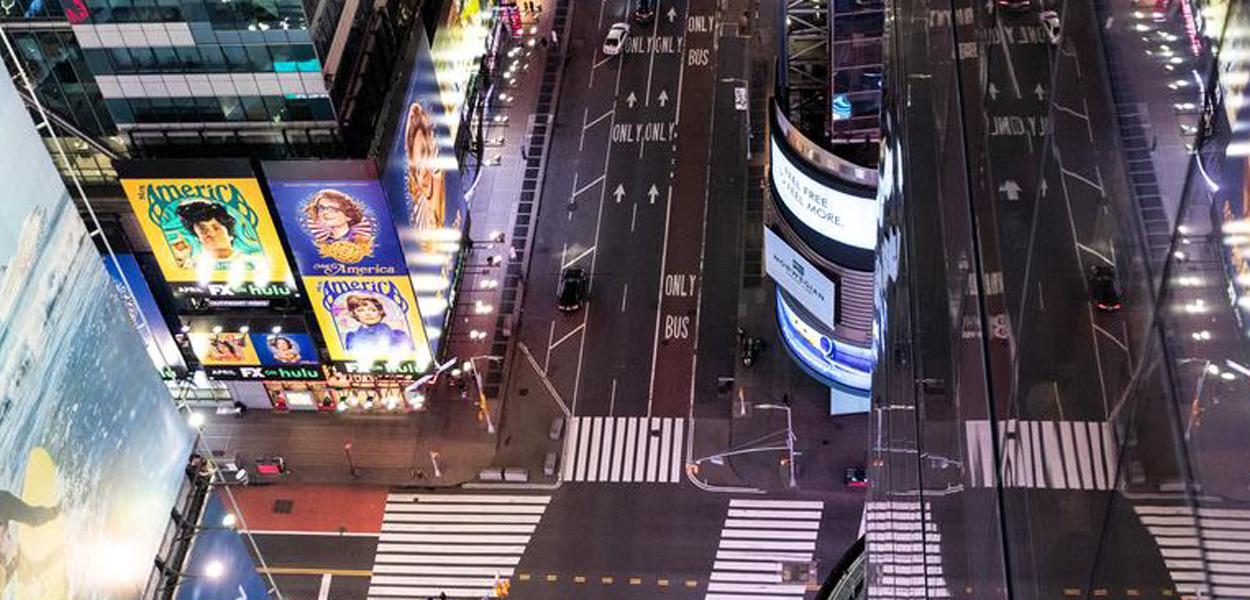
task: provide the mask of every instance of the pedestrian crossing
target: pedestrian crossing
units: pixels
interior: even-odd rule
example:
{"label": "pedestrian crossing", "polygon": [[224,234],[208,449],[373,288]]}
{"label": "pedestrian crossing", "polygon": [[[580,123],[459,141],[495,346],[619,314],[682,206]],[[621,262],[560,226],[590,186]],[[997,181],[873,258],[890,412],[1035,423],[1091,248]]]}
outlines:
{"label": "pedestrian crossing", "polygon": [[1222,508],[1196,508],[1179,505],[1138,505],[1133,507],[1141,522],[1154,538],[1178,593],[1185,595],[1216,599],[1229,598],[1250,598],[1250,510]]}
{"label": "pedestrian crossing", "polygon": [[782,582],[783,563],[799,563],[803,571],[812,562],[821,521],[823,502],[813,501],[746,499],[731,499],[704,600],[781,600],[789,598],[803,600],[806,589],[806,584]]}
{"label": "pedestrian crossing", "polygon": [[921,503],[912,501],[880,501],[866,503],[865,509],[868,561],[872,568],[879,570],[880,576],[869,579],[868,597],[878,600],[921,598],[949,598],[950,594],[943,573],[941,562],[941,536],[932,515],[930,502]]}
{"label": "pedestrian crossing", "polygon": [[[1065,421],[1031,421],[1011,419],[997,422],[1001,482],[1004,487],[1062,489],[1111,490],[1116,488],[1118,473],[1118,449],[1112,424],[1107,422]],[[991,422],[984,420],[966,420],[967,471],[972,487],[993,487],[995,483],[994,446],[991,436]]]}
{"label": "pedestrian crossing", "polygon": [[391,493],[388,497],[368,594],[370,600],[388,600],[438,597],[443,592],[448,598],[477,600],[494,596],[494,585],[498,580],[511,577],[550,501],[550,495],[460,494]]}
{"label": "pedestrian crossing", "polygon": [[573,417],[565,441],[562,465],[562,477],[564,481],[590,482],[655,483],[677,483],[681,477],[684,451],[685,420],[677,418],[639,417]]}

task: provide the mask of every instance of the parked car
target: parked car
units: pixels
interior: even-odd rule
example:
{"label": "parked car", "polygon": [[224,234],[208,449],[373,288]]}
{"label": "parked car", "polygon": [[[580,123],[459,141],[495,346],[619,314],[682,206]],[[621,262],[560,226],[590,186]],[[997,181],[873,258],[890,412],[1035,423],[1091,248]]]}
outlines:
{"label": "parked car", "polygon": [[638,0],[633,16],[635,22],[642,25],[649,24],[654,18],[655,12],[654,5],[652,0]]}
{"label": "parked car", "polygon": [[1055,45],[1059,45],[1061,38],[1061,21],[1057,12],[1052,10],[1048,10],[1040,13],[1039,18],[1044,31],[1050,44]]}
{"label": "parked car", "polygon": [[1109,312],[1119,310],[1122,306],[1122,298],[1114,267],[1101,265],[1093,268],[1090,275],[1089,282],[1091,298],[1095,306],[1101,310]]}
{"label": "parked car", "polygon": [[864,467],[847,467],[844,472],[844,486],[851,488],[865,488],[869,486],[866,470]]}
{"label": "parked car", "polygon": [[617,55],[621,52],[629,32],[629,24],[622,22],[614,23],[609,29],[603,47],[603,53],[608,56],[613,56]]}
{"label": "parked car", "polygon": [[996,0],[995,5],[999,9],[1014,13],[1018,13],[1025,12],[1033,8],[1033,0]]}
{"label": "parked car", "polygon": [[568,267],[561,274],[556,296],[559,310],[566,312],[571,312],[580,309],[584,301],[587,279],[583,269],[576,267]]}

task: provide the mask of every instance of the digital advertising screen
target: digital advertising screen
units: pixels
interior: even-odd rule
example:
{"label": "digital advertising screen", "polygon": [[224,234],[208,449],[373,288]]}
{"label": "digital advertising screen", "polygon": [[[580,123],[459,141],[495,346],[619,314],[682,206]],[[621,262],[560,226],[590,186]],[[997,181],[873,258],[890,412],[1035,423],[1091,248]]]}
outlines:
{"label": "digital advertising screen", "polygon": [[147,360],[144,345],[65,187],[4,67],[0,68],[0,180],[5,182],[6,199],[0,206],[0,452],[5,458],[0,464],[0,597],[7,599],[119,600],[142,597],[184,475],[194,433],[177,411],[157,369]]}
{"label": "digital advertising screen", "polygon": [[408,363],[418,370],[426,369],[432,360],[417,309],[417,301],[405,277],[370,277],[336,278],[308,277],[304,281],[332,360],[362,364],[387,363],[395,366],[387,370],[396,370],[401,363]]}
{"label": "digital advertising screen", "polygon": [[777,314],[783,340],[788,350],[807,371],[827,385],[839,384],[862,390],[870,389],[873,360],[871,349],[857,347],[837,340],[823,334],[804,319],[803,315],[790,306],[782,293],[778,291],[776,295]]}
{"label": "digital advertising screen", "polygon": [[428,43],[423,33],[418,35],[415,61],[401,105],[398,123],[385,162],[381,182],[388,199],[416,297],[431,357],[437,354],[451,304],[463,234],[467,226],[467,210],[449,124],[459,118],[454,114],[448,114],[446,105],[442,102]]}
{"label": "digital advertising screen", "polygon": [[781,287],[798,300],[808,312],[817,317],[829,329],[835,329],[837,288],[833,280],[825,275],[814,265],[807,260],[771,229],[764,228],[764,249],[766,273]]}
{"label": "digital advertising screen", "polygon": [[115,254],[116,263],[108,256],[103,257],[106,270],[114,280],[115,287],[134,325],[141,335],[150,358],[165,379],[187,376],[188,371],[180,350],[167,324],[134,256],[129,254]]}
{"label": "digital advertising screen", "polygon": [[493,10],[482,5],[488,0],[454,0],[447,3],[445,8],[446,14],[441,24],[435,31],[431,51],[444,113],[457,117],[448,123],[450,137],[455,138],[460,121],[461,108],[466,101],[466,96],[472,89],[473,79],[479,72],[480,64],[487,50],[486,46],[492,24]]}
{"label": "digital advertising screen", "polygon": [[201,519],[201,529],[197,532],[182,570],[190,576],[182,578],[173,597],[177,600],[264,600],[270,597],[267,584],[258,572],[256,563],[239,531],[223,523],[238,523],[238,515],[234,515],[234,520],[227,521],[227,515],[232,514],[224,501],[223,487],[218,487],[209,493]]}
{"label": "digital advertising screen", "polygon": [[145,160],[118,162],[117,167],[123,188],[165,277],[177,294],[268,296],[291,296],[290,271],[260,186],[246,161]]}
{"label": "digital advertising screen", "polygon": [[195,354],[209,378],[220,380],[315,380],[324,378],[316,345],[304,328],[302,320],[288,318],[281,321],[285,326],[259,331],[233,323],[227,328],[222,325],[223,321],[215,317],[186,317],[186,335]]}
{"label": "digital advertising screen", "polygon": [[782,206],[803,225],[831,241],[859,250],[874,251],[877,238],[877,202],[875,193],[859,196],[839,189],[813,172],[812,168],[798,165],[801,158],[785,147],[785,141],[774,137],[770,141],[770,173],[775,193]]}

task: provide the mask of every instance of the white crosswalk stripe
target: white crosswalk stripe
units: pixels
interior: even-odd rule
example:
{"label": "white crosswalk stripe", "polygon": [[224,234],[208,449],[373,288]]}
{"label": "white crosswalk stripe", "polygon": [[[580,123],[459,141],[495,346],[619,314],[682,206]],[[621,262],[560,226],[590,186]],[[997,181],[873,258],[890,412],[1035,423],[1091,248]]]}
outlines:
{"label": "white crosswalk stripe", "polygon": [[1218,599],[1227,598],[1250,598],[1250,510],[1222,508],[1193,507],[1182,505],[1152,505],[1144,504],[1133,507],[1139,519],[1154,538],[1177,591],[1183,596],[1195,596]]}
{"label": "white crosswalk stripe", "polygon": [[565,440],[561,471],[564,481],[591,482],[647,483],[676,483],[680,481],[685,445],[685,420],[677,418],[641,417],[572,417]]}
{"label": "white crosswalk stripe", "polygon": [[[998,453],[1002,486],[1007,487],[1061,489],[1110,490],[1116,489],[1118,449],[1112,424],[1107,422],[1081,421],[1030,421],[1011,419],[997,422]],[[994,487],[995,456],[991,425],[988,420],[967,420],[965,424],[968,472],[972,487]]]}
{"label": "white crosswalk stripe", "polygon": [[511,577],[550,501],[550,495],[489,494],[391,493],[388,497],[368,594],[370,600],[438,597],[443,592],[448,598],[477,600],[493,596],[496,580]]}
{"label": "white crosswalk stripe", "polygon": [[803,582],[783,582],[783,563],[808,563],[812,561],[824,503],[815,501],[731,499],[704,600],[767,600],[803,599],[806,587]]}
{"label": "white crosswalk stripe", "polygon": [[942,572],[940,545],[941,537],[932,518],[930,503],[924,503],[922,515],[920,502],[883,501],[867,503],[865,507],[865,528],[870,564],[881,573],[879,578],[871,579],[867,597],[883,600],[922,598],[946,598],[951,597]]}

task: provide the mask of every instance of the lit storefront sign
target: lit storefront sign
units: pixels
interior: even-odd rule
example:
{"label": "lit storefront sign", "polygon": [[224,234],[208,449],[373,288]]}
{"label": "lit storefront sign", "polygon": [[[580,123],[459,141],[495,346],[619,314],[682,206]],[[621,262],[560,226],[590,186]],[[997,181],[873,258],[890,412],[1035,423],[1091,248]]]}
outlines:
{"label": "lit storefront sign", "polygon": [[[387,197],[415,295],[415,304],[404,313],[419,317],[423,327],[421,344],[426,344],[437,355],[452,302],[468,212],[461,185],[459,166],[455,156],[451,127],[458,117],[448,113],[441,96],[427,40],[423,34],[418,36],[417,56],[409,79],[401,114],[381,178],[381,183]],[[401,289],[395,299],[408,293]]]}
{"label": "lit storefront sign", "polygon": [[387,202],[370,164],[363,161],[295,161],[263,163],[271,194],[332,360],[355,364],[354,371],[370,372],[376,368],[391,371],[420,372],[428,368],[432,355],[413,286]]}
{"label": "lit storefront sign", "polygon": [[827,277],[815,266],[797,252],[784,240],[770,229],[765,228],[764,246],[766,273],[781,287],[802,304],[807,311],[817,317],[829,329],[835,328],[836,305],[836,286],[833,280]]}
{"label": "lit storefront sign", "polygon": [[801,315],[789,305],[784,294],[779,289],[776,295],[777,314],[783,340],[791,354],[812,374],[824,383],[831,385],[835,383],[862,390],[871,389],[872,349],[858,347],[838,341],[821,333],[817,328],[805,321]]}
{"label": "lit storefront sign", "polygon": [[774,138],[770,140],[771,150],[771,176],[775,191],[782,205],[802,223],[817,233],[834,241],[858,249],[871,251],[875,248],[877,233],[876,223],[877,209],[875,196],[861,197],[844,192],[818,180],[796,164],[782,147],[778,139]]}
{"label": "lit storefront sign", "polygon": [[178,296],[244,296],[268,298],[289,296],[294,293],[287,262],[260,188],[247,161],[154,160],[117,162],[117,168],[124,190],[165,277]]}

